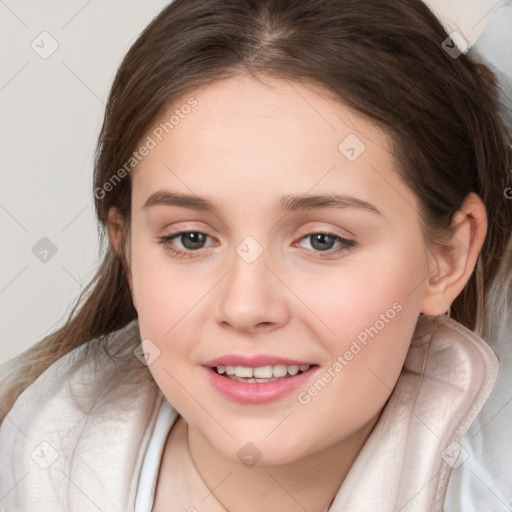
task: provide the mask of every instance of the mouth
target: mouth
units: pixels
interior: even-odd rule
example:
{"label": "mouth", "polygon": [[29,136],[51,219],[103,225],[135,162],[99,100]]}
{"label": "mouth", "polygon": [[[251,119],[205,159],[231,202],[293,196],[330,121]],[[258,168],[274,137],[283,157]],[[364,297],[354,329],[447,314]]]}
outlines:
{"label": "mouth", "polygon": [[258,404],[276,401],[290,394],[299,387],[305,387],[317,372],[319,365],[315,364],[284,364],[280,363],[254,366],[246,366],[231,364],[216,364],[212,366],[205,366],[211,386],[222,395],[232,401],[244,404]]}
{"label": "mouth", "polygon": [[218,365],[211,368],[215,373],[221,376],[234,381],[243,382],[252,384],[257,383],[268,383],[291,378],[306,372],[315,365],[306,364],[302,365],[290,365],[278,364],[276,365],[269,365],[256,367],[225,365]]}

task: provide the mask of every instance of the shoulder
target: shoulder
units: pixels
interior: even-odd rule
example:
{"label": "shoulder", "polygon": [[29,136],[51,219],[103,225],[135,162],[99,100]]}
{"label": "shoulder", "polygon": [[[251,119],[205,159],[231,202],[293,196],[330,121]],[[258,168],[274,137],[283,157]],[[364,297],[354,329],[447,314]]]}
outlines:
{"label": "shoulder", "polygon": [[64,409],[75,408],[85,412],[91,410],[110,385],[116,387],[119,391],[124,390],[128,391],[127,387],[118,385],[124,383],[143,383],[151,385],[152,381],[150,372],[137,356],[137,349],[141,343],[137,320],[133,320],[122,328],[110,334],[90,340],[61,357],[49,367],[26,389],[21,393],[9,414],[11,418],[21,419],[29,406],[34,405],[31,418],[36,409],[39,414],[56,402]]}
{"label": "shoulder", "polygon": [[[156,419],[163,396],[147,368],[135,354],[140,342],[138,322],[134,320],[111,335],[92,340],[68,353],[53,364],[20,395],[0,426],[0,459],[10,463],[0,465],[0,494],[17,510],[36,510],[41,499],[46,503],[55,503],[55,510],[68,510],[75,495],[74,505],[81,510],[89,510],[78,503],[86,497],[70,484],[71,480],[82,489],[92,485],[103,490],[104,495],[97,497],[97,502],[111,510],[118,510],[110,501],[114,496],[107,492],[109,478],[120,479],[140,463],[139,451],[145,447]],[[104,482],[97,481],[102,474]],[[57,508],[57,503],[66,505]]]}

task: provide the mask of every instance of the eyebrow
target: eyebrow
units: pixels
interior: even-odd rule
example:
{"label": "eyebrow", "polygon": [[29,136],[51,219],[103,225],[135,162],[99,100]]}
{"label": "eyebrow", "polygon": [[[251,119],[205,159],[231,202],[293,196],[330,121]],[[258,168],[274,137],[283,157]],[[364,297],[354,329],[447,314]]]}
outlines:
{"label": "eyebrow", "polygon": [[[383,216],[379,209],[372,204],[361,199],[351,196],[335,194],[317,195],[298,194],[298,195],[287,194],[281,197],[279,201],[279,209],[283,212],[288,212],[302,210],[314,210],[333,207],[344,208],[353,208],[362,209]],[[159,190],[149,196],[142,208],[143,211],[155,205],[172,206],[176,206],[210,212],[216,215],[220,215],[220,209],[211,202],[206,199],[195,195],[179,193],[175,191],[167,190]]]}

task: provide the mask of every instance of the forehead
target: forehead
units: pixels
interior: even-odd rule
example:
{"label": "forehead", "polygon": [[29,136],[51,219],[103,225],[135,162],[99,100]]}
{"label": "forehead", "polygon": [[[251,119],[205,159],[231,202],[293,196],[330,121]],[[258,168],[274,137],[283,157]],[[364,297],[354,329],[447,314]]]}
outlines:
{"label": "forehead", "polygon": [[344,192],[358,191],[370,196],[379,191],[389,198],[396,194],[411,195],[397,173],[389,136],[374,123],[335,99],[321,86],[270,77],[256,78],[250,75],[239,75],[198,88],[176,99],[152,126],[145,136],[151,138],[155,146],[133,171],[134,202],[140,204],[159,187],[201,195],[218,196],[220,201],[246,194],[249,202],[260,189],[270,196],[273,192],[304,193],[314,188],[316,192],[342,188]]}

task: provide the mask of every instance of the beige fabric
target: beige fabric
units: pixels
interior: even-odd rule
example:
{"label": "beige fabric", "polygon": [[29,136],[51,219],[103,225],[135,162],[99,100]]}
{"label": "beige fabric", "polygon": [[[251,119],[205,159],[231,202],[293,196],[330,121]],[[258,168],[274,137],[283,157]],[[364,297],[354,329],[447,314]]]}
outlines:
{"label": "beige fabric", "polygon": [[[55,363],[30,387],[20,397],[0,427],[0,511],[7,512],[133,511],[138,480],[146,451],[163,397],[148,371],[132,353],[140,342],[137,322],[133,321],[107,343],[123,341],[124,348],[117,361],[98,351],[98,362],[80,363],[81,348],[75,350]],[[444,317],[421,317],[402,373],[381,418],[352,467],[330,510],[334,512],[392,511],[441,512],[457,442],[475,419],[491,392],[498,374],[498,362],[494,353],[483,340],[450,318]]]}
{"label": "beige fabric", "polygon": [[444,317],[421,317],[399,380],[377,425],[358,456],[332,506],[331,512],[367,512],[371,510],[382,512],[441,512],[451,471],[457,463],[456,457],[460,439],[473,423],[492,391],[498,375],[498,360],[491,348],[479,337],[450,318]]}

